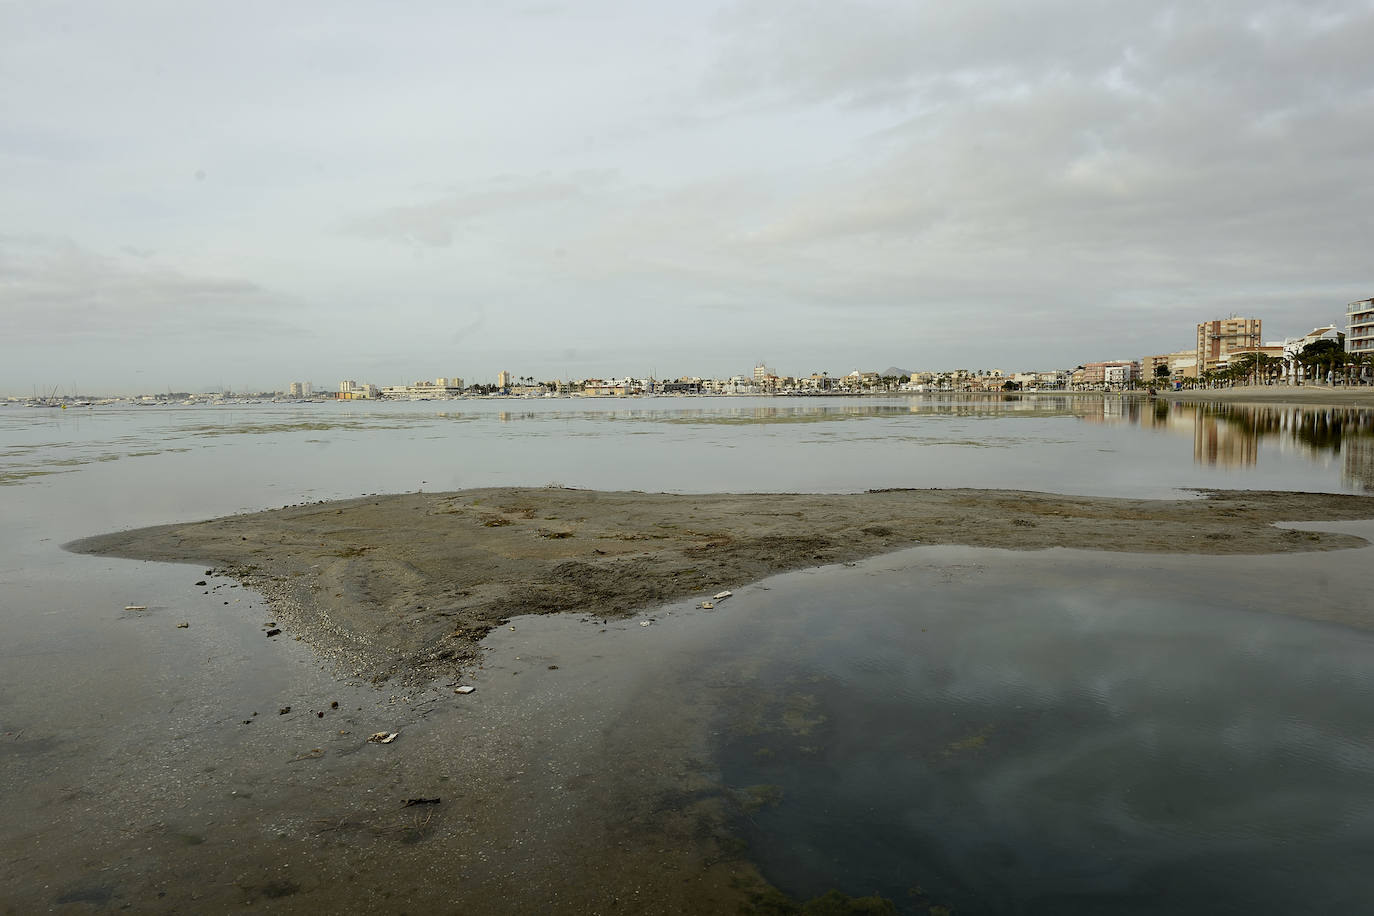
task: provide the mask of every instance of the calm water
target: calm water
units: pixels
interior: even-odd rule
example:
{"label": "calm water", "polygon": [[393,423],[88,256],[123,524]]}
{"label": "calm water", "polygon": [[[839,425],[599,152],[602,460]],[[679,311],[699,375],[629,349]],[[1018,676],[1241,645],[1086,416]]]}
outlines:
{"label": "calm water", "polygon": [[[847,568],[797,573],[738,597],[729,614],[682,616],[693,642],[677,645],[665,626],[655,676],[671,668],[684,696],[701,697],[693,682],[710,678],[719,726],[717,765],[726,784],[742,791],[738,827],[769,878],[792,894],[881,892],[915,912],[913,886],[963,912],[1261,911],[1276,899],[1295,911],[1352,910],[1374,899],[1352,856],[1374,842],[1369,707],[1374,648],[1366,633],[1263,612],[1296,601],[1362,602],[1368,590],[1350,570],[1368,565],[1368,553],[1274,559],[1143,558],[1058,551],[1023,554],[928,548]],[[56,789],[142,760],[150,734],[233,756],[221,735],[247,711],[272,707],[285,688],[338,692],[304,644],[263,641],[264,607],[251,593],[188,594],[188,568],[70,556],[59,545],[90,533],[368,493],[539,484],[663,491],[854,491],[877,487],[991,487],[1166,498],[1189,486],[1360,492],[1374,488],[1374,424],[1368,411],[1029,398],[1000,401],[667,399],[623,402],[522,401],[0,411],[0,798],[0,834],[16,845],[70,804]],[[64,867],[36,862],[13,881],[48,881]],[[62,842],[39,831],[34,846]]]}
{"label": "calm water", "polygon": [[[737,824],[775,882],[803,899],[839,886],[851,894],[883,893],[907,912],[925,912],[910,889],[964,913],[1090,914],[1153,913],[1364,912],[1374,901],[1374,877],[1362,863],[1374,839],[1374,634],[1275,615],[1285,605],[1311,600],[1310,577],[1320,576],[1329,594],[1356,596],[1370,556],[1274,559],[1115,558],[1065,550],[1034,554],[927,547],[824,577],[794,576],[757,597],[733,638],[716,642],[715,668],[750,673],[721,718],[723,779],[744,798]],[[1353,527],[1374,536],[1374,523]]]}

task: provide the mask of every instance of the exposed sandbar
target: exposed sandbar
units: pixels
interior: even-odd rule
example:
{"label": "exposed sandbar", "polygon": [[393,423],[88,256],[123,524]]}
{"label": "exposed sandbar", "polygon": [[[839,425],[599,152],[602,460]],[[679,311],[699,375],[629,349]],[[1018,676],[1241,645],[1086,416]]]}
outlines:
{"label": "exposed sandbar", "polygon": [[[1275,521],[1324,521],[1374,518],[1374,498],[1350,495],[1220,490],[1192,500],[1128,500],[989,490],[898,490],[836,495],[780,494],[674,495],[544,488],[493,488],[450,493],[377,496],[101,535],[67,545],[76,552],[214,566],[264,593],[291,627],[347,669],[379,680],[397,673],[442,674],[474,662],[482,636],[514,614],[580,612],[607,618],[740,586],[783,571],[868,557],[920,543],[1027,549],[1061,547],[1141,552],[1245,554],[1349,548],[1367,543],[1354,536],[1274,528]],[[1374,629],[1374,615],[1351,622]]]}

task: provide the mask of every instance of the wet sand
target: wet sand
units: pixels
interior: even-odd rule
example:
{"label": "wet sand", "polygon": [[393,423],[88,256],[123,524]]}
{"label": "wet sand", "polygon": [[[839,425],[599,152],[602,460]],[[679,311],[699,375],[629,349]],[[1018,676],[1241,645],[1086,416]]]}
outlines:
{"label": "wet sand", "polygon": [[[1279,529],[1272,523],[1374,518],[1374,497],[1254,491],[1215,491],[1185,500],[1127,500],[991,490],[891,490],[839,495],[775,494],[684,495],[543,488],[493,488],[452,493],[374,496],[103,535],[68,544],[76,552],[210,566],[267,596],[285,631],[302,637],[333,663],[338,673],[382,683],[397,677],[415,683],[457,674],[479,662],[482,638],[515,615],[569,612],[617,619],[679,599],[703,599],[788,570],[858,560],[919,543],[1022,549],[1065,547],[1135,552],[1251,554],[1348,548],[1366,544],[1352,535]],[[1319,607],[1293,612],[1374,629],[1374,611]]]}

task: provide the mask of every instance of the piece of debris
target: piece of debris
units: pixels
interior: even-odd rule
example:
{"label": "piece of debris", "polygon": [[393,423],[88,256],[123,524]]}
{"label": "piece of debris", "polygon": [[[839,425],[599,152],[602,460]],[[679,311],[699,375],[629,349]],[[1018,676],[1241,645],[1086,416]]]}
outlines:
{"label": "piece of debris", "polygon": [[200,586],[204,586],[207,584],[206,580],[200,580],[195,583],[195,585]]}
{"label": "piece of debris", "polygon": [[318,759],[324,756],[324,750],[321,748],[315,748],[310,751],[297,755],[288,762],[297,762],[310,759]]}
{"label": "piece of debris", "polygon": [[340,706],[339,705],[338,701],[332,701],[330,705],[332,709],[336,709]]}
{"label": "piece of debris", "polygon": [[397,738],[399,733],[393,733],[384,731],[380,731],[370,736],[367,741],[373,743],[389,744]]}
{"label": "piece of debris", "polygon": [[732,596],[732,591],[726,590],[718,593],[713,596],[714,600],[718,600],[716,601],[727,599]]}
{"label": "piece of debris", "polygon": [[177,628],[189,628],[189,622],[184,621],[177,624]]}
{"label": "piece of debris", "polygon": [[457,694],[464,695],[469,694],[475,691],[475,686],[467,685],[456,687],[454,692]]}
{"label": "piece of debris", "polygon": [[124,611],[143,611],[148,609],[147,606],[139,605],[128,605],[124,607]]}
{"label": "piece of debris", "polygon": [[317,711],[316,713],[317,717],[322,719],[325,715],[323,711]]}
{"label": "piece of debris", "polygon": [[268,630],[267,630],[265,635],[270,638],[280,634],[282,631],[278,628],[273,628]]}
{"label": "piece of debris", "polygon": [[640,627],[647,627],[651,625],[652,621],[648,620],[644,620],[639,623]]}
{"label": "piece of debris", "polygon": [[421,805],[435,805],[441,803],[441,798],[436,797],[434,798],[411,798],[404,800],[402,807],[409,807]]}
{"label": "piece of debris", "polygon": [[290,713],[291,709],[290,705],[279,708],[279,715],[284,715]]}
{"label": "piece of debris", "polygon": [[701,601],[700,608],[709,610],[714,608],[714,604],[710,601]]}

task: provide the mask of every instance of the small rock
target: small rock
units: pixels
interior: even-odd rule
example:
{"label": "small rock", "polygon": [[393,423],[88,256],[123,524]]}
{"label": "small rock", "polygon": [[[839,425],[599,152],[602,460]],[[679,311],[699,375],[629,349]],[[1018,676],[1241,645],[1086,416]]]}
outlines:
{"label": "small rock", "polygon": [[639,622],[640,627],[646,627],[650,626],[652,622],[648,620],[644,620]]}
{"label": "small rock", "polygon": [[279,711],[279,715],[284,715],[290,713],[292,707],[288,705],[280,708]]}
{"label": "small rock", "polygon": [[177,628],[189,628],[189,622],[184,621],[177,624]]}
{"label": "small rock", "polygon": [[323,711],[317,711],[316,716],[317,714],[317,718],[321,718],[322,719],[325,715]]}
{"label": "small rock", "polygon": [[336,701],[332,701],[330,705],[332,709],[336,709],[339,707],[339,703]]}
{"label": "small rock", "polygon": [[281,630],[277,628],[273,628],[266,631],[266,636],[270,638],[280,634]]}
{"label": "small rock", "polygon": [[475,691],[475,687],[468,685],[463,685],[455,688],[455,694],[466,695]]}
{"label": "small rock", "polygon": [[205,580],[200,580],[195,583],[196,586],[203,586],[207,585],[207,581]]}

